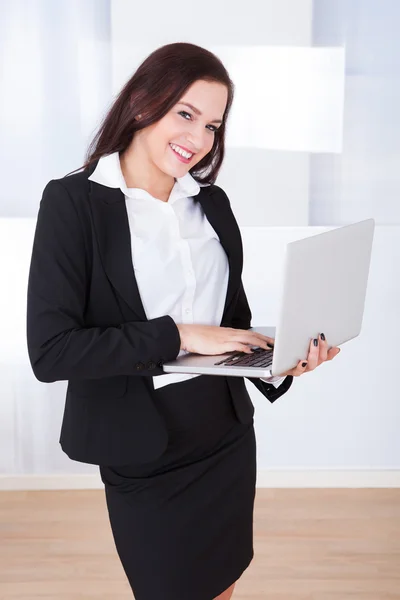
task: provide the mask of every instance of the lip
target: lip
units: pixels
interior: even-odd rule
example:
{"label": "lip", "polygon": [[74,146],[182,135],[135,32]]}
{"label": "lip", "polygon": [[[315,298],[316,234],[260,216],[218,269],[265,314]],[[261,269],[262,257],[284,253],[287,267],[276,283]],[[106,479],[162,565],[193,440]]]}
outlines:
{"label": "lip", "polygon": [[194,155],[195,153],[196,155],[196,153],[188,148],[185,147],[179,144],[171,143],[173,144],[180,147],[181,148],[186,151],[189,152]]}
{"label": "lip", "polygon": [[191,161],[193,157],[193,155],[190,159],[184,158],[184,157],[180,155],[172,149],[170,145],[169,146],[170,150],[171,150],[176,158],[185,164],[189,164]]}

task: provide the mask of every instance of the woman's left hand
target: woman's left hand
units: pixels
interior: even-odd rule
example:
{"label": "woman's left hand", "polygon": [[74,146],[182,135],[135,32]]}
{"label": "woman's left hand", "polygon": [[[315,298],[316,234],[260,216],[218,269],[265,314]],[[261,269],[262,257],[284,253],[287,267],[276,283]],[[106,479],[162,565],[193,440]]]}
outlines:
{"label": "woman's left hand", "polygon": [[[300,360],[296,367],[281,374],[281,376],[286,376],[291,375],[296,377],[313,370],[324,362],[329,361],[336,357],[340,351],[340,347],[333,347],[328,350],[328,344],[323,333],[321,333],[318,338],[311,339],[310,344],[309,351],[307,359]],[[315,341],[317,341],[317,345],[315,345]]]}

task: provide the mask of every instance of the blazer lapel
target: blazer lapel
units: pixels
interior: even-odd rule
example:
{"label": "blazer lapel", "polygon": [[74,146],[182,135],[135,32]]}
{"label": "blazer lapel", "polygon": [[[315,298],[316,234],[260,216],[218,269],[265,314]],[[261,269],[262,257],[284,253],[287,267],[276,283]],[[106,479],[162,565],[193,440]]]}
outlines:
{"label": "blazer lapel", "polygon": [[243,264],[243,252],[240,231],[232,212],[226,210],[226,200],[219,195],[218,190],[205,187],[201,187],[199,194],[194,198],[199,201],[209,222],[219,236],[220,242],[224,249],[227,255],[229,266],[229,274],[227,291],[221,324],[223,323],[230,309],[232,302],[239,290],[241,281],[241,276]]}
{"label": "blazer lapel", "polygon": [[112,285],[119,293],[136,316],[138,321],[143,321],[147,319],[140,295],[135,275],[132,261],[130,232],[124,194],[119,188],[110,188],[89,180],[90,188],[90,196],[95,230],[102,262],[107,275]]}
{"label": "blazer lapel", "polygon": [[[143,321],[147,320],[136,279],[132,261],[130,231],[124,195],[120,188],[110,188],[89,180],[90,190],[90,199],[96,236],[101,257],[107,275],[113,285],[139,320]],[[221,244],[226,252],[229,264],[229,275],[227,292],[222,320],[223,321],[235,296],[239,289],[243,260],[240,232],[232,214],[226,214],[225,203],[221,198],[221,207],[218,206],[218,192],[206,186],[200,188],[200,192],[194,198],[200,202],[207,218],[219,237]]]}

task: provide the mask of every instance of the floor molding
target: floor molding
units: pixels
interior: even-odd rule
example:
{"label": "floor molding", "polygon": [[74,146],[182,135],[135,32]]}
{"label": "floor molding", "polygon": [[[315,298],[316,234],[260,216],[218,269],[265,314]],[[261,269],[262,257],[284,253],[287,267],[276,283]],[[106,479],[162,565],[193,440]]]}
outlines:
{"label": "floor molding", "polygon": [[[259,471],[257,475],[257,488],[400,488],[400,469],[350,469],[346,470],[340,469],[265,469]],[[83,489],[103,489],[103,484],[99,474],[51,474],[47,475],[33,474],[25,474],[21,475],[0,475],[0,491],[23,490],[60,490]]]}

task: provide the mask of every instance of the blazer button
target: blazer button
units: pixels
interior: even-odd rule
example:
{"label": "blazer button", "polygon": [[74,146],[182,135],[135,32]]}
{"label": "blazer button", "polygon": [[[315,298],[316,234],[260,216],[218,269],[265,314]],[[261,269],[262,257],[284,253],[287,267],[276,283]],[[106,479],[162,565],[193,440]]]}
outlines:
{"label": "blazer button", "polygon": [[150,370],[155,368],[156,366],[156,365],[153,361],[149,361],[147,364],[147,368]]}
{"label": "blazer button", "polygon": [[142,362],[138,362],[137,364],[136,362],[136,369],[138,370],[142,370],[146,367],[145,366]]}
{"label": "blazer button", "polygon": [[158,367],[161,368],[162,368],[163,364],[163,362],[161,359],[157,364]]}

